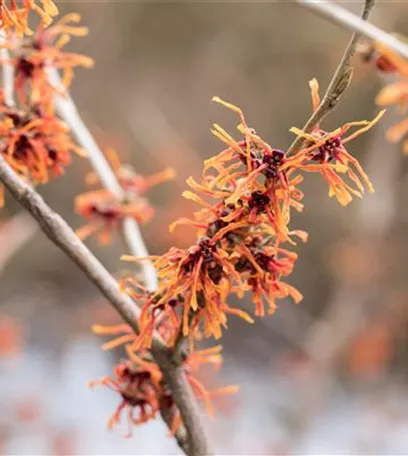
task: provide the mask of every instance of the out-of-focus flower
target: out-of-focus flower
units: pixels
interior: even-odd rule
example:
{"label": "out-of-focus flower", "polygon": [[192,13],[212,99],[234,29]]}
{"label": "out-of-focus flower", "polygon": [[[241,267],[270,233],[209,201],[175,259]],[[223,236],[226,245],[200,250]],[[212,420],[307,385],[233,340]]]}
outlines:
{"label": "out-of-focus flower", "polygon": [[[390,60],[389,56],[392,52],[388,50],[380,43],[376,43],[372,41],[368,41],[359,44],[357,48],[357,54],[359,54],[364,62],[369,63],[373,63],[379,71],[385,74],[391,74],[396,72],[397,68],[393,61],[393,56]],[[403,36],[396,34],[392,34],[400,38]]]}
{"label": "out-of-focus flower", "polygon": [[[379,92],[376,98],[377,105],[386,107],[394,105],[404,115],[406,115],[408,104],[408,61],[379,42],[372,45],[374,58],[368,60],[374,60],[375,65],[381,72],[387,74],[386,84]],[[404,139],[408,133],[408,119],[405,118],[387,130],[386,137],[390,142],[397,143],[403,140],[402,146],[404,153],[408,153],[408,140]],[[407,38],[401,35],[397,35],[399,39],[406,42]]]}
{"label": "out-of-focus flower", "polygon": [[145,199],[139,198],[132,201],[119,202],[119,199],[108,190],[97,190],[88,192],[78,195],[75,199],[75,210],[77,214],[86,219],[88,223],[76,231],[79,238],[83,240],[96,232],[98,236],[99,242],[104,245],[109,244],[112,239],[112,233],[116,232],[126,217],[134,219],[137,223],[144,223],[151,219],[153,215],[153,210]]}
{"label": "out-of-focus flower", "polygon": [[[167,169],[155,175],[146,177],[136,174],[130,166],[121,164],[115,150],[109,148],[106,154],[124,191],[124,196],[122,200],[107,190],[94,190],[78,195],[75,200],[75,211],[90,222],[76,231],[82,240],[97,232],[101,244],[107,244],[111,242],[111,235],[118,229],[125,218],[132,218],[138,223],[146,223],[152,218],[154,211],[147,199],[143,197],[149,188],[174,178],[174,173],[173,169]],[[99,183],[99,179],[95,173],[89,173],[86,178],[87,184]]]}
{"label": "out-of-focus flower", "polygon": [[[170,428],[172,434],[177,432],[182,423],[182,419],[171,394],[171,390],[166,384],[161,371],[151,358],[150,352],[146,350],[136,351],[128,344],[126,350],[129,358],[119,363],[114,369],[112,377],[104,377],[99,380],[90,382],[90,388],[98,385],[107,386],[120,395],[121,402],[108,422],[110,428],[119,423],[123,411],[127,409],[128,432],[126,437],[132,436],[132,426],[145,423],[155,418],[158,412],[170,411],[172,418]],[[209,364],[219,368],[222,364],[221,345],[209,349],[194,351],[185,358],[183,365],[187,378],[197,398],[204,403],[207,411],[210,415],[214,415],[214,407],[212,399],[217,397],[236,393],[240,388],[236,385],[208,390],[198,378],[201,366]]]}
{"label": "out-of-focus flower", "polygon": [[19,355],[21,353],[24,340],[24,329],[22,325],[16,320],[6,315],[0,315],[0,358],[14,357]]}
{"label": "out-of-focus flower", "polygon": [[[148,176],[144,176],[137,173],[131,165],[121,163],[116,150],[112,148],[108,148],[105,153],[118,180],[124,191],[138,196],[142,196],[150,189],[160,184],[174,179],[175,173],[172,168],[167,168],[155,174]],[[92,172],[86,176],[86,181],[88,185],[93,185],[99,182],[99,177],[96,173]]]}
{"label": "out-of-focus flower", "polygon": [[11,32],[16,31],[21,36],[25,33],[32,33],[28,26],[28,18],[31,11],[36,12],[40,17],[42,21],[45,25],[49,25],[52,20],[52,18],[58,14],[58,10],[53,0],[41,0],[38,2],[35,0],[22,0],[20,6],[16,0],[2,0],[0,6],[0,28],[7,32]]}
{"label": "out-of-focus flower", "polygon": [[374,377],[380,375],[391,362],[395,349],[392,334],[392,330],[386,322],[376,322],[368,327],[364,328],[350,343],[346,353],[346,362],[348,370],[350,374],[359,377]]}
{"label": "out-of-focus flower", "polygon": [[64,167],[71,163],[71,154],[75,153],[84,156],[85,152],[72,141],[67,124],[53,115],[46,114],[39,105],[28,111],[7,107],[0,100],[0,152],[11,167],[20,177],[35,185],[47,183],[51,177],[63,175]]}
{"label": "out-of-focus flower", "polygon": [[75,25],[82,19],[78,13],[72,13],[63,17],[51,27],[45,28],[43,24],[40,25],[34,36],[21,39],[12,36],[1,46],[9,49],[11,56],[10,62],[15,68],[15,87],[16,95],[20,105],[40,103],[48,109],[52,109],[52,99],[58,89],[54,88],[49,78],[49,69],[62,70],[62,83],[67,89],[72,81],[74,68],[79,66],[89,68],[93,66],[93,59],[79,54],[63,51],[62,49],[70,40],[71,36],[85,36],[88,32],[87,27]]}
{"label": "out-of-focus flower", "polygon": [[[141,353],[141,356],[131,353],[131,358],[120,363],[114,367],[113,377],[105,377],[97,381],[89,382],[91,387],[98,385],[106,386],[118,393],[121,397],[121,402],[112,416],[109,420],[108,425],[111,428],[120,422],[121,414],[127,409],[128,432],[126,436],[129,437],[132,435],[132,425],[138,425],[155,418],[156,414],[160,411],[160,396],[162,393],[162,373],[156,364],[150,360],[148,353],[146,360]],[[135,410],[137,410],[137,416],[135,416]]]}

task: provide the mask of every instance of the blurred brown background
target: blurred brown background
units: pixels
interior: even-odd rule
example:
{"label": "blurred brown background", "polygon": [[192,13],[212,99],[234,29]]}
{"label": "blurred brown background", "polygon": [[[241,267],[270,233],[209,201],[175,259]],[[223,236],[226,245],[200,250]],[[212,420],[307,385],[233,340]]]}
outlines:
{"label": "blurred brown background", "polygon": [[[316,175],[308,176],[303,187],[306,193],[304,213],[294,216],[293,226],[309,231],[309,243],[299,246],[300,260],[290,281],[306,295],[299,307],[283,301],[276,315],[257,322],[255,328],[234,320],[225,338],[225,367],[219,376],[222,383],[241,383],[241,393],[221,409],[218,418],[208,422],[219,454],[336,454],[343,453],[408,454],[407,370],[408,320],[407,250],[408,200],[407,163],[398,146],[386,143],[383,132],[399,117],[391,108],[381,126],[350,146],[374,182],[376,193],[343,208],[327,196],[327,184]],[[79,11],[90,30],[89,37],[74,41],[71,48],[96,59],[94,70],[77,70],[72,92],[78,108],[102,147],[115,146],[123,160],[131,162],[141,173],[153,173],[171,165],[178,172],[175,182],[163,184],[149,194],[157,215],[143,230],[151,252],[160,253],[172,245],[185,246],[193,239],[186,228],[171,235],[166,228],[170,222],[195,208],[180,196],[189,175],[199,176],[202,160],[216,153],[221,146],[208,130],[214,120],[233,132],[236,117],[210,101],[214,94],[243,107],[249,124],[274,147],[286,149],[293,140],[289,127],[301,127],[311,112],[308,81],[315,76],[325,89],[349,38],[348,33],[288,1],[268,2],[78,2],[60,3],[61,12]],[[89,333],[92,322],[117,322],[114,313],[77,269],[25,218],[14,218],[22,209],[10,198],[0,216],[0,448],[3,454],[171,454],[179,452],[159,423],[136,430],[133,440],[122,440],[123,430],[107,431],[105,423],[118,399],[106,390],[89,391],[86,381],[110,373],[111,365],[122,353],[100,353],[99,340]],[[372,118],[377,111],[373,99],[385,81],[372,67],[356,59],[354,80],[337,111],[326,121],[327,130],[347,121]],[[40,189],[46,200],[76,228],[83,222],[73,212],[73,197],[85,189],[84,175],[90,170],[86,160],[76,159],[64,177]],[[408,3],[379,1],[371,20],[385,30],[407,33]],[[120,272],[123,247],[118,238],[113,245],[103,249],[92,239],[88,244],[113,273]],[[343,3],[357,13],[361,1]]]}

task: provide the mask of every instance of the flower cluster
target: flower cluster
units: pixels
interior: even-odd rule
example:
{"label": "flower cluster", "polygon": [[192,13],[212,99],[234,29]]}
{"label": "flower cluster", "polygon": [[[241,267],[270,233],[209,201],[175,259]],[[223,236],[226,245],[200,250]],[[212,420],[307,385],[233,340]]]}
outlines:
{"label": "flower cluster", "polygon": [[[88,32],[86,28],[69,24],[76,23],[81,19],[78,15],[72,14],[63,18],[48,29],[43,22],[33,36],[21,37],[11,32],[0,45],[10,56],[6,58],[3,54],[3,64],[12,69],[13,79],[10,87],[4,87],[0,97],[0,152],[11,167],[20,177],[34,185],[47,183],[51,177],[63,175],[65,167],[71,163],[73,152],[82,156],[87,155],[72,139],[68,126],[55,115],[54,96],[57,90],[49,83],[49,69],[54,68],[63,70],[65,75],[64,80],[69,83],[74,65],[90,66],[91,62],[87,57],[62,52],[61,48],[71,35],[81,36]],[[12,92],[16,97],[17,103],[11,103],[10,98],[5,91]],[[1,186],[0,191],[0,203],[3,204],[3,190]],[[44,8],[47,9],[51,2],[44,2]],[[34,1],[26,1],[27,5],[35,5]]]}
{"label": "flower cluster", "polygon": [[71,37],[82,37],[87,35],[88,28],[77,24],[82,20],[78,13],[72,13],[64,16],[50,27],[46,28],[42,22],[33,36],[21,38],[11,37],[4,43],[3,47],[9,50],[12,56],[8,63],[14,67],[15,77],[14,87],[18,102],[24,105],[28,103],[34,104],[40,102],[47,105],[52,104],[52,98],[56,90],[49,81],[49,70],[61,70],[63,87],[68,88],[73,78],[73,71],[75,67],[91,68],[94,62],[91,58],[75,53],[63,51],[63,47],[70,41]]}
{"label": "flower cluster", "polygon": [[[5,106],[4,98],[1,94],[0,103],[0,152],[11,167],[20,177],[35,185],[47,183],[49,178],[62,175],[64,171],[64,167],[70,164],[72,152],[84,157],[85,152],[72,141],[68,126],[56,116],[50,114],[39,104],[21,109]],[[4,201],[3,189],[0,185],[0,206]]]}
{"label": "flower cluster", "polygon": [[[303,193],[300,188],[305,173],[318,173],[328,182],[330,197],[335,197],[344,206],[374,188],[359,163],[346,149],[347,144],[379,122],[383,111],[373,121],[350,122],[333,131],[325,131],[318,123],[310,132],[295,128],[290,129],[302,141],[302,147],[295,154],[273,147],[249,127],[240,108],[215,97],[214,101],[238,115],[239,140],[215,123],[212,132],[225,146],[219,154],[205,161],[200,182],[191,177],[187,181],[189,188],[183,195],[201,206],[190,218],[183,218],[171,224],[170,231],[183,224],[190,226],[196,233],[196,243],[185,249],[172,247],[163,255],[145,258],[123,257],[127,261],[152,261],[157,271],[158,285],[157,290],[149,290],[132,275],[121,281],[122,289],[141,306],[137,334],[126,324],[111,327],[93,326],[95,334],[115,336],[103,345],[104,350],[124,345],[127,357],[115,366],[112,376],[91,382],[91,386],[100,385],[111,388],[120,398],[120,402],[109,422],[110,427],[115,426],[126,412],[130,436],[134,425],[142,424],[163,415],[173,435],[182,424],[181,415],[163,372],[155,361],[151,348],[154,338],[159,337],[165,345],[173,348],[193,392],[209,413],[213,414],[215,397],[236,392],[239,388],[234,385],[213,390],[206,388],[198,373],[206,364],[219,369],[222,363],[221,345],[197,351],[196,342],[204,338],[220,339],[230,316],[234,315],[250,323],[254,322],[253,314],[258,317],[275,313],[278,299],[291,298],[296,304],[302,300],[302,294],[287,281],[297,261],[296,242],[307,240],[307,232],[291,228],[292,210],[303,211]],[[12,87],[4,87],[5,93],[0,93],[0,154],[20,177],[34,185],[46,183],[51,177],[61,175],[70,163],[72,153],[85,154],[72,140],[67,125],[55,115],[54,97],[70,85],[75,67],[91,67],[94,63],[87,57],[62,50],[73,36],[86,36],[87,28],[79,25],[80,15],[70,14],[49,26],[58,10],[52,0],[26,0],[5,2],[0,0],[1,62],[13,75]],[[171,168],[149,177],[139,176],[131,166],[121,164],[114,150],[108,150],[107,155],[120,187],[120,196],[103,189],[91,190],[75,198],[75,209],[88,223],[76,232],[83,239],[94,233],[104,245],[127,217],[142,223],[152,218],[153,210],[145,196],[150,188],[173,177]],[[406,64],[385,50],[377,47],[366,55],[367,60],[373,59],[383,72],[407,75]],[[405,80],[387,88],[379,95],[378,104],[397,103],[405,107],[408,92]],[[253,311],[229,305],[231,297],[242,299],[247,293],[252,297]],[[41,23],[34,35],[27,25],[31,10],[40,14]],[[310,81],[313,110],[317,110],[320,102],[317,80]],[[50,80],[50,73],[56,70],[62,72],[62,87],[54,87]],[[408,124],[401,124],[389,135],[396,137],[408,132]],[[86,177],[89,185],[99,184],[99,178],[93,172]],[[10,91],[17,102],[11,103]],[[0,187],[0,204],[4,194]]]}
{"label": "flower cluster", "polygon": [[[162,373],[148,350],[141,350],[137,354],[127,345],[128,358],[123,360],[114,367],[112,377],[104,377],[99,380],[90,382],[91,387],[98,385],[107,386],[120,395],[120,403],[108,423],[109,429],[120,422],[122,413],[126,410],[127,414],[128,432],[125,437],[130,437],[132,433],[132,426],[142,424],[156,418],[159,413],[168,418],[170,434],[174,435],[178,430],[183,422],[170,390],[165,381]],[[198,351],[186,356],[183,362],[183,368],[189,383],[196,397],[205,407],[209,415],[213,415],[214,411],[213,399],[219,396],[234,393],[239,389],[237,385],[208,390],[200,380],[198,376],[201,366],[208,364],[218,368],[222,365],[221,346],[216,346],[211,348]],[[117,330],[132,331],[122,324]],[[94,328],[96,332],[100,333],[100,328]]]}
{"label": "flower cluster", "polygon": [[[242,298],[248,291],[252,296],[256,317],[276,311],[276,299],[290,297],[297,303],[302,299],[300,292],[283,280],[293,272],[297,254],[284,245],[296,245],[295,239],[306,241],[308,233],[290,228],[291,210],[303,210],[303,193],[299,188],[304,172],[320,173],[329,184],[329,195],[335,197],[343,206],[351,202],[353,196],[361,197],[365,186],[372,193],[373,187],[357,160],[344,148],[346,144],[373,126],[382,116],[382,111],[373,121],[351,122],[331,132],[325,132],[318,124],[309,134],[295,127],[290,130],[303,139],[303,146],[297,154],[291,156],[281,150],[273,148],[248,126],[241,109],[216,97],[214,100],[237,114],[239,119],[238,130],[243,138],[236,140],[216,123],[211,132],[227,146],[219,154],[205,162],[201,182],[197,182],[191,177],[187,180],[190,190],[184,192],[184,197],[197,203],[202,207],[189,218],[183,218],[170,225],[172,231],[180,224],[189,225],[196,231],[197,240],[195,244],[185,249],[173,247],[163,255],[146,258],[122,257],[128,261],[153,261],[160,283],[156,291],[147,290],[133,275],[121,281],[122,289],[140,305],[139,333],[135,334],[127,324],[110,327],[95,325],[92,330],[97,334],[115,336],[101,347],[107,350],[125,344],[129,359],[115,367],[115,378],[102,379],[102,383],[110,386],[121,395],[121,403],[110,421],[111,425],[117,422],[123,409],[128,408],[129,425],[142,423],[152,418],[166,407],[172,411],[172,432],[182,423],[170,393],[152,360],[150,352],[154,334],[158,334],[169,347],[178,347],[187,338],[189,342],[189,353],[183,364],[188,379],[195,393],[205,401],[207,410],[212,413],[211,396],[193,374],[201,363],[221,364],[220,346],[207,350],[195,351],[195,342],[203,337],[219,339],[227,326],[229,315],[235,315],[251,323],[255,322],[250,314],[242,309],[229,306],[228,299],[233,295]],[[314,80],[310,83],[314,111],[319,105],[318,82]],[[234,386],[219,390],[215,394],[236,392]],[[129,189],[129,180],[121,178],[123,189]],[[121,167],[118,163],[115,169],[118,176]],[[134,416],[134,409],[138,408],[138,416]]]}
{"label": "flower cluster", "polygon": [[[129,164],[121,164],[115,150],[109,149],[106,154],[117,179],[123,190],[123,197],[121,198],[106,189],[92,190],[77,196],[75,200],[75,211],[89,222],[76,231],[77,235],[83,240],[92,234],[97,233],[99,241],[103,245],[111,242],[111,234],[116,231],[125,218],[132,218],[138,223],[146,223],[152,218],[154,210],[143,195],[151,188],[174,177],[174,172],[171,167],[151,176],[140,176]],[[86,180],[89,185],[99,184],[99,177],[93,172],[87,175]]]}
{"label": "flower cluster", "polygon": [[[168,323],[169,345],[173,345],[180,335],[194,339],[204,337],[220,338],[231,314],[253,323],[253,319],[245,310],[229,306],[228,301],[232,295],[242,298],[248,291],[252,296],[255,317],[276,311],[276,300],[289,297],[297,304],[302,298],[300,292],[284,280],[292,273],[298,255],[284,244],[296,245],[296,239],[307,240],[307,234],[301,230],[291,230],[290,223],[292,209],[302,210],[303,193],[299,188],[304,172],[320,173],[329,184],[329,196],[333,196],[343,205],[348,205],[354,196],[361,197],[365,188],[372,192],[373,186],[357,161],[346,149],[346,144],[372,127],[382,116],[382,111],[373,121],[351,122],[331,132],[326,132],[317,124],[310,134],[293,127],[291,131],[303,139],[303,147],[297,154],[290,156],[282,150],[273,148],[248,126],[241,109],[216,97],[214,100],[237,114],[239,119],[238,129],[243,139],[237,140],[216,123],[211,131],[226,145],[225,149],[205,162],[201,183],[189,178],[187,182],[191,189],[182,194],[202,206],[190,219],[184,218],[175,222],[170,229],[182,224],[190,225],[197,233],[197,243],[186,249],[173,247],[163,255],[149,258],[157,269],[159,281],[158,290],[153,293],[147,291],[131,277],[131,284],[125,287],[127,292],[141,303],[142,313],[140,321],[141,333],[132,344],[135,349],[150,348],[154,328],[164,318]],[[319,98],[317,80],[310,82],[314,110],[318,108]],[[124,256],[126,261],[144,261],[139,258]]]}
{"label": "flower cluster", "polygon": [[[385,107],[394,105],[402,115],[406,115],[408,106],[408,64],[406,60],[380,43],[375,43],[370,45],[366,45],[360,52],[364,60],[368,62],[373,62],[377,69],[383,76],[386,82],[385,86],[381,89],[376,98],[377,105]],[[405,118],[388,129],[386,136],[389,141],[395,143],[402,141],[402,148],[405,154],[408,154],[408,139],[406,139],[408,132],[408,118]],[[397,36],[401,41],[406,42],[407,38],[400,35]]]}

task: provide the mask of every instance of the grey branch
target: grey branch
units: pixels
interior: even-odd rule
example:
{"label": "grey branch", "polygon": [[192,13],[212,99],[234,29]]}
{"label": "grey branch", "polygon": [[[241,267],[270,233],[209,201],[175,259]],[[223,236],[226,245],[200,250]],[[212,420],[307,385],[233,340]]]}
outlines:
{"label": "grey branch", "polygon": [[7,48],[2,46],[6,40],[4,32],[0,32],[0,56],[2,67],[2,78],[3,86],[4,100],[5,104],[9,107],[13,107],[15,105],[14,96],[14,66],[10,62],[10,56]]}
{"label": "grey branch", "polygon": [[[51,69],[49,72],[49,81],[65,95],[55,95],[55,104],[57,112],[63,120],[67,123],[78,142],[89,154],[89,161],[101,180],[103,186],[119,198],[124,198],[124,193],[114,173],[104,155],[81,118],[72,99],[63,87],[57,70]],[[133,219],[125,219],[123,226],[123,234],[129,253],[138,257],[145,257],[149,255],[138,225]],[[157,289],[157,277],[155,269],[150,261],[144,261],[140,264],[143,269],[144,278],[146,286],[149,290],[154,291]]]}
{"label": "grey branch", "polygon": [[[10,192],[30,213],[37,221],[47,237],[69,257],[85,274],[89,278],[123,318],[137,334],[138,330],[137,322],[140,314],[140,310],[130,297],[120,291],[118,283],[85,245],[78,238],[65,221],[46,204],[41,196],[32,188],[18,177],[0,154],[0,180]],[[179,409],[184,425],[189,437],[187,442],[183,432],[176,437],[183,451],[187,449],[189,455],[202,456],[212,453],[201,422],[201,413],[185,374],[182,365],[182,360],[177,358],[176,354],[166,346],[156,333],[153,338],[152,353],[164,376],[170,388],[175,402]]]}
{"label": "grey branch", "polygon": [[368,38],[371,40],[381,43],[390,49],[398,53],[408,59],[408,46],[395,37],[376,26],[367,22],[345,9],[338,5],[326,0],[296,0],[299,4],[312,10],[342,27],[350,30]]}
{"label": "grey branch", "polygon": [[[351,81],[353,70],[350,62],[355,53],[357,44],[361,34],[356,31],[352,36],[339,64],[332,78],[324,96],[317,110],[312,115],[306,123],[302,130],[308,133],[312,132],[315,127],[336,107]],[[360,20],[364,23],[368,18],[371,11],[375,4],[375,0],[366,0]],[[302,137],[298,136],[288,150],[288,155],[294,154],[300,150],[304,141]],[[312,3],[307,1],[297,0],[302,4],[307,4]]]}
{"label": "grey branch", "polygon": [[[167,349],[163,351],[161,347],[155,344],[152,349],[153,354],[160,363],[165,378],[171,389],[175,401],[179,409],[189,438],[187,444],[185,437],[180,436],[181,432],[175,437],[184,452],[188,446],[190,454],[198,455],[212,453],[203,426],[198,405],[184,374],[178,350],[171,351]],[[67,122],[78,141],[88,153],[91,164],[99,176],[104,187],[120,198],[124,196],[123,191],[107,160],[81,118],[74,103],[69,94],[65,92],[64,95],[56,95],[55,104],[58,114]],[[138,225],[133,219],[126,219],[123,224],[122,231],[129,253],[139,257],[145,257],[149,255]],[[151,291],[155,291],[158,285],[157,276],[154,266],[148,260],[141,263],[143,270],[144,278],[147,288]],[[62,84],[58,72],[53,68],[49,73],[50,81],[58,88],[63,90]]]}

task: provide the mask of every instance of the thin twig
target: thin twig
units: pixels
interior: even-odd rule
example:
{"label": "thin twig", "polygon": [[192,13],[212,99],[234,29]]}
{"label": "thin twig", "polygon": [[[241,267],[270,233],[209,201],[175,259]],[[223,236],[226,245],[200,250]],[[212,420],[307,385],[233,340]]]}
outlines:
{"label": "thin twig", "polygon": [[[97,173],[104,187],[120,199],[124,199],[124,193],[114,173],[104,155],[86,126],[80,116],[73,101],[62,85],[60,77],[56,69],[51,69],[49,73],[50,82],[64,95],[55,95],[55,104],[57,112],[64,121],[69,125],[79,144],[86,150],[89,155],[89,160],[92,166]],[[138,224],[132,219],[125,219],[123,226],[123,234],[129,253],[138,257],[147,257],[149,254],[144,242]],[[150,261],[142,261],[141,266],[143,271],[146,287],[151,291],[157,290],[157,275],[155,269]]]}
{"label": "thin twig", "polygon": [[326,0],[296,0],[299,4],[308,8],[314,11],[342,27],[350,30],[368,38],[373,41],[381,43],[390,49],[398,53],[408,59],[408,46],[392,35],[384,31],[378,27],[366,22],[362,19],[338,5]]}
{"label": "thin twig", "polygon": [[[354,33],[333,76],[324,96],[318,108],[309,119],[303,128],[306,133],[310,133],[332,110],[334,110],[351,81],[353,70],[350,63],[352,58],[355,53],[357,44],[361,34],[359,33]],[[305,138],[298,136],[294,141],[288,150],[288,155],[297,153],[301,148]],[[371,11],[375,4],[375,0],[366,0],[361,17],[361,21],[366,21]],[[310,3],[300,1],[300,3]]]}
{"label": "thin twig", "polygon": [[4,100],[5,104],[9,107],[15,106],[14,95],[14,66],[10,62],[10,57],[8,49],[2,46],[5,42],[4,31],[2,34],[0,31],[0,56],[2,68],[2,77]]}
{"label": "thin twig", "polygon": [[[0,154],[0,180],[10,192],[31,214],[35,218],[46,235],[57,246],[76,264],[95,285],[136,333],[138,332],[137,322],[140,315],[140,310],[131,298],[121,292],[118,284],[106,269],[92,253],[78,238],[65,221],[48,206],[36,191],[18,177]],[[188,449],[188,455],[201,456],[212,453],[201,422],[201,413],[185,374],[182,364],[182,360],[176,358],[176,354],[165,345],[157,333],[153,336],[152,353],[163,374],[166,381],[170,388],[174,400],[179,410],[189,438],[187,444],[182,431],[177,438],[183,450]]]}

